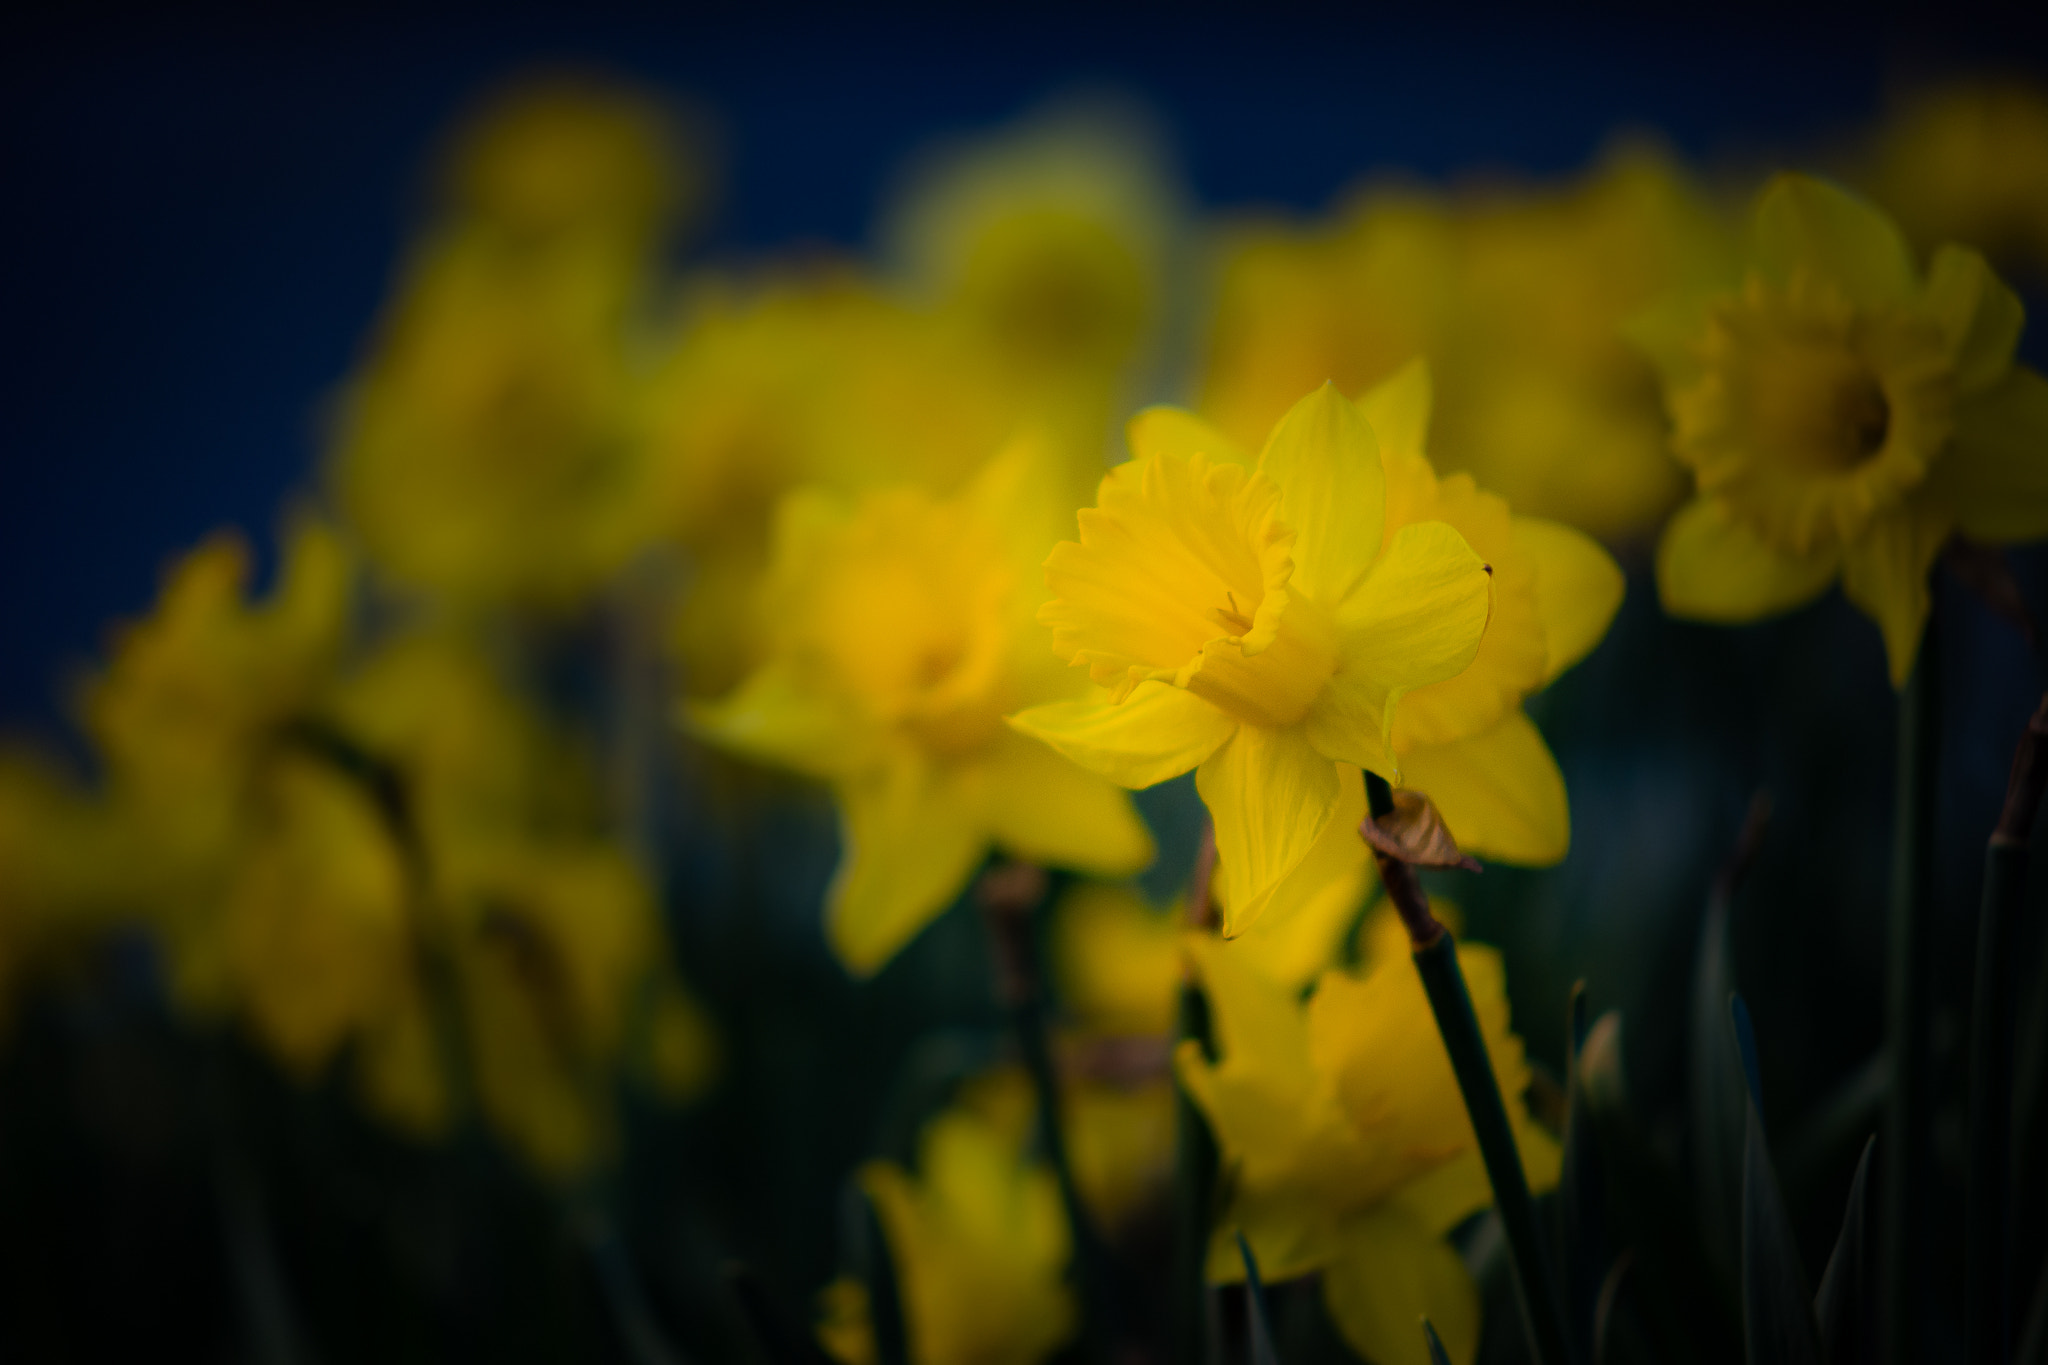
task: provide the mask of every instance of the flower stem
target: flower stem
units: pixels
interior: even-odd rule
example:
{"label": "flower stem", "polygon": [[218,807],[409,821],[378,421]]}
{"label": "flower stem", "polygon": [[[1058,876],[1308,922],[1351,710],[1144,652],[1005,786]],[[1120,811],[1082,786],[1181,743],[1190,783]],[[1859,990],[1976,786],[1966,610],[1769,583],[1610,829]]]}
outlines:
{"label": "flower stem", "polygon": [[[1383,882],[1410,935],[1414,959],[1448,1053],[1475,1132],[1509,1249],[1515,1289],[1531,1351],[1539,1365],[1568,1365],[1568,1354],[1549,1265],[1543,1253],[1534,1206],[1506,1108],[1449,931],[1432,915],[1413,866],[1383,853],[1376,853]],[[1394,813],[1392,791],[1384,780],[1368,772],[1365,777],[1372,819]]]}
{"label": "flower stem", "polygon": [[1052,1053],[1042,968],[1038,946],[1038,914],[1046,899],[1048,879],[1040,867],[1015,863],[993,867],[982,879],[977,890],[996,952],[999,990],[1036,1099],[1039,1145],[1056,1181],[1072,1235],[1074,1275],[1081,1303],[1084,1337],[1107,1359],[1118,1334],[1114,1270],[1109,1255],[1079,1194],[1066,1145],[1063,1123],[1064,1104]]}
{"label": "flower stem", "polygon": [[1888,1015],[1889,1049],[1893,1070],[1886,1121],[1884,1262],[1880,1301],[1886,1319],[1882,1339],[1890,1343],[1895,1362],[1920,1359],[1923,1252],[1927,1244],[1927,1221],[1915,1175],[1930,1168],[1932,1093],[1928,1051],[1930,1000],[1932,868],[1938,784],[1940,685],[1938,618],[1930,614],[1912,673],[1900,698],[1896,782]]}
{"label": "flower stem", "polygon": [[2010,1205],[2012,1042],[2016,980],[2014,957],[2029,856],[2030,835],[2048,778],[2048,698],[2044,698],[2017,748],[2002,816],[1988,843],[1978,933],[1971,1034],[1965,1326],[1969,1365],[2001,1365],[2008,1357],[2011,1288]]}
{"label": "flower stem", "polygon": [[[1207,1281],[1206,1267],[1213,1226],[1219,1152],[1213,1134],[1200,1108],[1176,1077],[1174,1092],[1175,1116],[1173,1191],[1173,1241],[1170,1360],[1176,1365],[1219,1365],[1221,1348],[1216,1296]],[[1205,820],[1202,843],[1193,869],[1186,912],[1190,929],[1214,933],[1217,924],[1210,892],[1215,860],[1213,829]],[[1177,1038],[1195,1041],[1208,1061],[1215,1061],[1213,1035],[1208,1002],[1198,982],[1190,974],[1179,987]]]}

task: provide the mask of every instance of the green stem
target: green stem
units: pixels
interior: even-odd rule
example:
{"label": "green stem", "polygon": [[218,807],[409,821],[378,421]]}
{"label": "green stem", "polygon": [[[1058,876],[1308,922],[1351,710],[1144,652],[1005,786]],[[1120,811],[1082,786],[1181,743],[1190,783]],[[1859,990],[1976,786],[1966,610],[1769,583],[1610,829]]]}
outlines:
{"label": "green stem", "polygon": [[1036,1098],[1039,1147],[1054,1175],[1072,1236],[1074,1273],[1081,1301],[1084,1339],[1097,1347],[1100,1358],[1108,1359],[1118,1334],[1112,1263],[1078,1190],[1065,1140],[1063,1098],[1052,1053],[1038,934],[1038,916],[1046,901],[1047,880],[1041,869],[1014,864],[987,872],[978,890],[997,956],[999,983],[1012,1031]]}
{"label": "green stem", "polygon": [[1928,1231],[1921,1190],[1914,1177],[1930,1167],[1932,1095],[1929,1053],[1932,869],[1938,785],[1940,688],[1938,620],[1929,616],[1914,668],[1900,699],[1896,783],[1888,1016],[1889,1051],[1893,1070],[1886,1121],[1883,1280],[1879,1299],[1885,1319],[1883,1335],[1898,1362],[1920,1359],[1921,1305]]}
{"label": "green stem", "polygon": [[[1433,917],[1412,866],[1381,853],[1380,871],[1391,901],[1409,929],[1414,960],[1451,1061],[1479,1146],[1509,1249],[1513,1281],[1529,1345],[1538,1365],[1566,1365],[1570,1361],[1549,1264],[1544,1254],[1534,1206],[1506,1108],[1450,933]],[[1383,779],[1366,774],[1371,814],[1375,820],[1393,812],[1392,791]]]}
{"label": "green stem", "polygon": [[[1169,1359],[1176,1365],[1220,1365],[1222,1352],[1219,1304],[1205,1274],[1216,1214],[1215,1203],[1220,1154],[1213,1133],[1199,1105],[1175,1077],[1175,1134]],[[1211,892],[1216,856],[1213,827],[1205,818],[1202,838],[1191,876],[1186,912],[1189,928],[1213,934],[1218,927]],[[1178,997],[1176,1039],[1194,1042],[1212,1065],[1216,1057],[1209,1003],[1198,982],[1191,977],[1182,981]]]}
{"label": "green stem", "polygon": [[[1214,1295],[1207,1282],[1206,1267],[1213,1230],[1215,1193],[1219,1153],[1214,1137],[1200,1107],[1176,1080],[1173,1233],[1171,1359],[1177,1365],[1216,1365],[1221,1345],[1216,1331]],[[1208,1002],[1198,984],[1189,981],[1180,987],[1177,1036],[1195,1042],[1213,1063],[1214,1047]]]}
{"label": "green stem", "polygon": [[864,1196],[862,1201],[867,1211],[862,1263],[863,1277],[868,1295],[870,1320],[878,1365],[909,1365],[909,1338],[894,1257],[883,1221],[873,1201]]}
{"label": "green stem", "polygon": [[2015,1013],[2017,931],[2029,861],[2029,838],[2048,775],[2048,698],[2043,701],[2016,753],[2002,817],[1988,844],[1978,934],[1971,1035],[1965,1322],[1966,1356],[1971,1365],[2002,1365],[2009,1358],[2011,1282],[2012,1037]]}

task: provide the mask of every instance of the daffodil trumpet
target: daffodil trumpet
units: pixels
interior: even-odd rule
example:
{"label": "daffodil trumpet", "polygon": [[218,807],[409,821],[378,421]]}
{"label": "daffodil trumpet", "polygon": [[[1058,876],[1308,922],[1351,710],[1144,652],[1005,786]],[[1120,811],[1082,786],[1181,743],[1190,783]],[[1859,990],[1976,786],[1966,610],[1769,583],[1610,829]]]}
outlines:
{"label": "daffodil trumpet", "polygon": [[[1548,1262],[1543,1253],[1532,1197],[1503,1096],[1458,958],[1454,938],[1432,912],[1412,865],[1376,848],[1375,855],[1388,896],[1409,934],[1414,960],[1473,1127],[1509,1249],[1517,1299],[1530,1349],[1539,1365],[1568,1365],[1569,1359]],[[1393,790],[1384,779],[1368,771],[1365,778],[1370,822],[1394,816]]]}

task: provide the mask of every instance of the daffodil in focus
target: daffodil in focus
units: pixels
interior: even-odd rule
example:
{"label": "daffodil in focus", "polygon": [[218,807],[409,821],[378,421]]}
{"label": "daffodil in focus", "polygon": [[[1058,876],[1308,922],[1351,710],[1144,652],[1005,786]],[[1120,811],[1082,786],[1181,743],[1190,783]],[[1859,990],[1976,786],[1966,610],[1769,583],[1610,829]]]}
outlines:
{"label": "daffodil in focus", "polygon": [[1398,781],[1400,770],[1392,744],[1397,704],[1404,695],[1462,673],[1479,650],[1491,602],[1489,568],[1455,528],[1438,520],[1388,524],[1388,485],[1374,432],[1354,405],[1327,385],[1303,399],[1275,426],[1254,469],[1232,462],[1227,451],[1190,451],[1152,423],[1133,426],[1134,458],[1104,478],[1096,508],[1081,511],[1079,543],[1062,543],[1045,562],[1052,599],[1040,612],[1060,658],[1085,666],[1101,690],[1094,696],[1024,710],[1011,723],[1126,787],[1145,787],[1192,769],[1215,829],[1226,934],[1251,926],[1328,830],[1353,827],[1364,817],[1362,767]]}
{"label": "daffodil in focus", "polygon": [[1074,689],[1036,644],[1030,613],[1042,597],[1029,578],[1057,525],[1041,445],[1026,438],[996,460],[961,495],[942,500],[909,488],[876,493],[851,506],[822,492],[799,492],[784,504],[778,520],[774,558],[758,607],[772,637],[769,659],[726,700],[690,709],[692,727],[714,744],[830,782],[841,811],[842,857],[827,906],[828,940],[850,971],[871,974],[951,902],[992,846],[1021,859],[1113,876],[1135,872],[1152,858],[1151,840],[1122,792],[1003,725],[1006,711]]}
{"label": "daffodil in focus", "polygon": [[[1564,782],[1540,734],[1521,708],[1523,698],[1547,685],[1599,643],[1621,601],[1625,579],[1610,555],[1587,535],[1559,523],[1513,514],[1504,500],[1477,487],[1469,474],[1438,478],[1427,452],[1433,398],[1430,366],[1416,360],[1362,396],[1357,406],[1379,437],[1389,538],[1404,525],[1439,521],[1454,528],[1492,568],[1492,613],[1479,649],[1464,672],[1407,693],[1393,722],[1391,746],[1406,783],[1432,798],[1463,851],[1523,865],[1550,865],[1564,858],[1569,842],[1569,816]],[[1176,409],[1152,409],[1134,419],[1134,440],[1250,463],[1221,433]],[[1312,880],[1315,894],[1347,874],[1355,882],[1368,857],[1357,840],[1343,839],[1325,855],[1333,870]]]}
{"label": "daffodil in focus", "polygon": [[1934,558],[1951,533],[1995,543],[2036,539],[2048,531],[2048,382],[2012,358],[2023,320],[2020,303],[1973,249],[1940,247],[1923,277],[1897,227],[1869,204],[1825,182],[1788,174],[1773,180],[1756,205],[1745,272],[1732,289],[1703,299],[1676,300],[1641,321],[1636,334],[1662,368],[1674,420],[1673,450],[1694,475],[1699,493],[1667,526],[1656,557],[1660,594],[1673,615],[1727,623],[1758,619],[1802,605],[1839,580],[1850,600],[1880,625],[1894,686],[1910,674],[1930,604],[1928,576]]}
{"label": "daffodil in focus", "polygon": [[[1072,1337],[1079,1316],[1064,1275],[1072,1244],[1056,1180],[1048,1168],[1027,1158],[1013,1125],[963,1106],[941,1114],[924,1129],[915,1176],[892,1163],[870,1163],[859,1177],[879,1216],[894,1264],[912,1365],[1037,1365]],[[845,1365],[871,1365],[876,1357],[865,1287],[844,1279],[826,1290],[820,1340]]]}
{"label": "daffodil in focus", "polygon": [[[1188,945],[1210,999],[1220,1056],[1212,1064],[1193,1041],[1181,1042],[1176,1059],[1182,1080],[1202,1108],[1219,1142],[1229,1200],[1210,1250],[1209,1276],[1215,1282],[1239,1281],[1244,1273],[1233,1235],[1242,1231],[1269,1282],[1321,1271],[1324,1303],[1346,1342],[1379,1365],[1426,1365],[1429,1355],[1416,1324],[1426,1314],[1457,1365],[1473,1361],[1479,1340],[1480,1295],[1447,1233],[1491,1202],[1491,1192],[1463,1101],[1415,967],[1405,953],[1377,955],[1358,973],[1326,972],[1307,1003],[1242,961],[1226,941],[1194,939]],[[1555,1142],[1529,1119],[1522,1095],[1530,1080],[1521,1042],[1511,1031],[1499,954],[1487,948],[1462,944],[1458,952],[1532,1188],[1546,1190],[1558,1180],[1559,1155]]]}

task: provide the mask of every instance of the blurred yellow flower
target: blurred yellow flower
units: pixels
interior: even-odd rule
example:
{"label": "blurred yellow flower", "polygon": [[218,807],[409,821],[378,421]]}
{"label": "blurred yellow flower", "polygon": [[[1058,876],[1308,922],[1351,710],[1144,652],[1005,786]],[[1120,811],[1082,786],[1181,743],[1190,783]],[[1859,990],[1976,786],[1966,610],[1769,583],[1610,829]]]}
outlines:
{"label": "blurred yellow flower", "polygon": [[171,569],[152,615],[119,630],[107,668],[87,683],[79,699],[83,722],[101,761],[105,801],[139,894],[128,913],[147,916],[166,937],[175,994],[184,1006],[210,1012],[222,1005],[227,966],[218,922],[237,858],[246,846],[265,768],[278,757],[288,726],[309,716],[340,665],[353,619],[354,563],[331,529],[307,519],[293,528],[270,600],[247,604],[248,554],[240,540],[224,534],[208,541]]}
{"label": "blurred yellow flower", "polygon": [[421,1008],[406,870],[388,824],[361,783],[337,771],[329,761],[289,749],[262,767],[251,788],[251,826],[227,891],[219,926],[233,996],[239,1009],[278,1061],[303,1082],[316,1078],[345,1043],[373,1030],[379,1020],[396,1011]]}
{"label": "blurred yellow flower", "polygon": [[[1454,1361],[1468,1365],[1477,1352],[1479,1293],[1445,1234],[1491,1202],[1491,1193],[1463,1102],[1415,968],[1406,954],[1376,954],[1358,974],[1326,972],[1308,1003],[1250,967],[1226,942],[1191,938],[1188,945],[1211,1001],[1220,1059],[1211,1064],[1192,1040],[1181,1043],[1176,1058],[1182,1080],[1206,1114],[1219,1142],[1230,1201],[1210,1250],[1209,1276],[1220,1283],[1244,1277],[1233,1234],[1242,1231],[1269,1281],[1321,1271],[1325,1304],[1344,1338],[1363,1356],[1386,1365],[1429,1361],[1416,1321],[1427,1314]],[[1521,1098],[1530,1078],[1519,1039],[1511,1032],[1499,955],[1489,948],[1460,946],[1460,957],[1533,1189],[1555,1184],[1560,1160],[1555,1142],[1531,1121]]]}
{"label": "blurred yellow flower", "polygon": [[611,1077],[631,1063],[665,1095],[685,1099],[708,1084],[716,1057],[709,1027],[673,978],[651,893],[635,864],[604,831],[586,760],[576,746],[508,692],[471,648],[446,636],[420,635],[395,640],[350,678],[331,705],[336,723],[367,748],[394,763],[407,782],[407,806],[424,861],[419,931],[444,962],[466,1056],[447,1057],[433,1018],[368,1031],[363,1080],[370,1099],[393,1119],[436,1131],[450,1110],[448,1063],[463,1064],[482,1113],[538,1171],[567,1179],[608,1158],[615,1140]]}
{"label": "blurred yellow flower", "polygon": [[1839,578],[1849,599],[1880,624],[1894,686],[1910,674],[1929,605],[1928,572],[1952,531],[1995,543],[2048,535],[2048,382],[2012,359],[2024,317],[2019,303],[1974,250],[1948,245],[1937,251],[1923,280],[1897,227],[1867,203],[1823,182],[1790,174],[1775,179],[1757,202],[1746,266],[1737,288],[1701,299],[1677,299],[1641,320],[1635,332],[1663,370],[1675,420],[1674,451],[1696,477],[1699,494],[1669,524],[1658,549],[1658,582],[1666,609],[1676,615],[1728,623],[1756,619],[1802,605]]}
{"label": "blurred yellow flower", "polygon": [[520,80],[475,111],[455,133],[442,168],[441,212],[447,219],[486,226],[516,249],[534,253],[560,249],[564,244],[629,262],[656,252],[677,223],[693,218],[707,193],[703,155],[673,112],[657,99],[611,83],[562,75]]}
{"label": "blurred yellow flower", "polygon": [[1365,813],[1360,767],[1398,779],[1392,739],[1396,704],[1404,694],[1463,672],[1479,648],[1491,601],[1488,567],[1451,525],[1432,521],[1386,526],[1387,485],[1373,432],[1354,405],[1327,385],[1297,403],[1274,428],[1254,469],[1229,462],[1227,452],[1189,451],[1172,426],[1154,422],[1133,425],[1135,458],[1103,479],[1098,507],[1081,512],[1081,542],[1060,544],[1045,563],[1053,598],[1041,611],[1061,658],[1088,667],[1101,695],[1024,710],[1011,724],[1120,784],[1141,788],[1197,767],[1197,787],[1214,821],[1226,934],[1248,928],[1333,823],[1354,827]]}
{"label": "blurred yellow flower", "polygon": [[792,495],[778,519],[774,561],[758,607],[771,637],[769,660],[725,700],[688,709],[695,732],[725,748],[831,782],[842,815],[843,853],[827,906],[828,938],[843,963],[858,975],[873,973],[952,900],[993,844],[1014,857],[1115,876],[1142,869],[1153,853],[1149,836],[1120,791],[1002,725],[1006,710],[1074,690],[1050,658],[1032,646],[1031,610],[1042,598],[1026,577],[1051,540],[1057,515],[1042,445],[1026,438],[996,460],[960,495],[942,501],[910,488],[875,493],[851,507],[817,489]]}
{"label": "blurred yellow flower", "polygon": [[1013,432],[1025,411],[1024,398],[981,357],[957,345],[930,318],[891,300],[852,270],[820,269],[745,285],[714,275],[689,288],[674,337],[636,412],[637,436],[647,462],[645,515],[689,553],[692,572],[674,629],[687,691],[700,696],[725,692],[761,660],[766,633],[749,594],[767,562],[774,510],[787,493],[809,485],[849,494],[910,483],[940,495],[956,492]]}
{"label": "blurred yellow flower", "polygon": [[927,157],[885,220],[885,250],[898,260],[916,290],[1010,371],[1039,386],[1079,385],[1106,401],[1155,336],[1166,305],[1169,267],[1180,216],[1178,196],[1164,168],[1157,137],[1137,111],[1107,104],[1078,104],[1044,110],[993,136],[946,147]]}
{"label": "blurred yellow flower", "polygon": [[2048,88],[2019,79],[1980,79],[1941,85],[1919,92],[1882,124],[1874,136],[1865,173],[1871,191],[1922,247],[1953,240],[1975,244],[2002,266],[2048,277]]}
{"label": "blurred yellow flower", "polygon": [[137,872],[104,807],[55,765],[25,747],[0,746],[0,1039],[5,1037],[18,993],[30,979],[85,943],[128,907]]}
{"label": "blurred yellow flower", "polygon": [[1709,279],[1725,267],[1726,235],[1708,200],[1669,159],[1647,148],[1622,148],[1579,184],[1539,189],[1484,188],[1440,197],[1397,187],[1370,188],[1327,222],[1302,226],[1271,223],[1243,226],[1226,239],[1197,406],[1226,433],[1251,446],[1300,391],[1327,379],[1354,396],[1418,354],[1430,360],[1440,392],[1432,443],[1440,468],[1471,474],[1525,512],[1556,518],[1613,541],[1648,531],[1680,495],[1679,482],[1663,454],[1664,421],[1653,376],[1618,334],[1622,322],[1662,294]]}
{"label": "blurred yellow flower", "polygon": [[[1014,1126],[963,1107],[942,1114],[928,1125],[921,1140],[916,1177],[889,1162],[870,1163],[859,1176],[879,1216],[895,1266],[912,1365],[1036,1365],[1070,1339],[1077,1322],[1076,1305],[1063,1277],[1072,1246],[1057,1184],[1050,1171],[1025,1157]],[[821,1340],[846,1365],[871,1365],[875,1355],[866,1295],[859,1283],[843,1279],[826,1290]]]}
{"label": "blurred yellow flower", "polygon": [[657,256],[677,211],[697,195],[675,138],[650,104],[623,93],[562,81],[520,89],[484,111],[457,141],[444,175],[442,214],[418,242],[369,355],[341,396],[329,472],[340,502],[377,565],[400,584],[473,607],[508,602],[547,609],[573,605],[621,566],[644,539],[642,476],[629,435],[635,385],[634,344]]}

